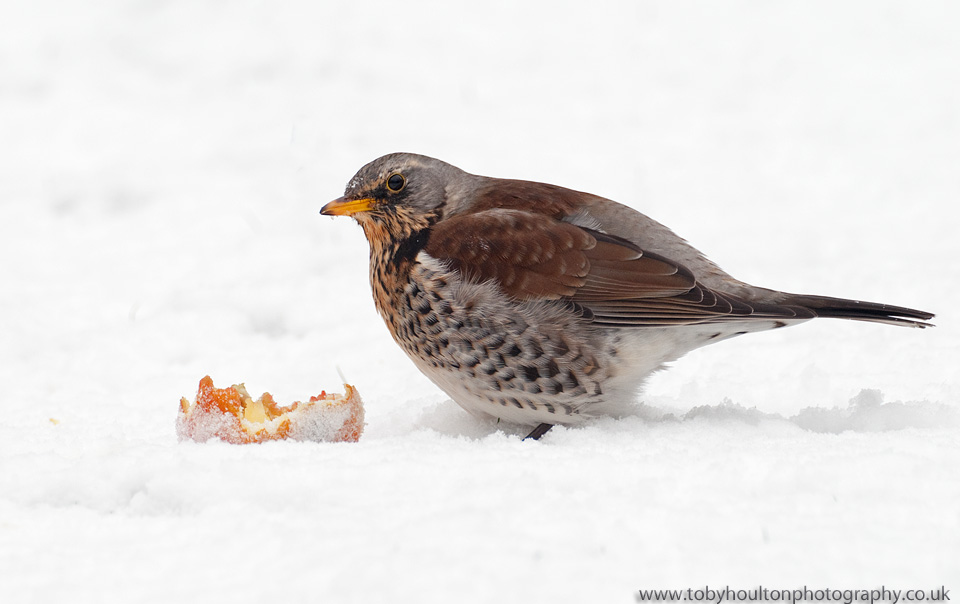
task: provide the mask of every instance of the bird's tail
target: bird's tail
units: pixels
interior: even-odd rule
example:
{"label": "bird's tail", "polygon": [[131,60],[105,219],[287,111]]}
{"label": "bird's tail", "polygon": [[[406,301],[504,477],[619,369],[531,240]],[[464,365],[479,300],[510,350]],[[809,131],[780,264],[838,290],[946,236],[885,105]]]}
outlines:
{"label": "bird's tail", "polygon": [[780,302],[781,304],[801,306],[810,309],[819,317],[838,318],[865,321],[920,328],[924,328],[934,326],[928,321],[934,317],[933,313],[902,307],[877,303],[821,296],[805,295],[792,295]]}

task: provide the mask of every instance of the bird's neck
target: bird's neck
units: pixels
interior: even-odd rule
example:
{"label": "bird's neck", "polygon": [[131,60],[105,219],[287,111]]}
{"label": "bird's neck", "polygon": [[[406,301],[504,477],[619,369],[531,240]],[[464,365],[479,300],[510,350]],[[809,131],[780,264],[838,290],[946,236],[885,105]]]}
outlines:
{"label": "bird's neck", "polygon": [[410,275],[420,251],[425,247],[429,237],[429,229],[424,228],[406,234],[402,238],[376,236],[380,234],[367,231],[367,237],[370,243],[370,281],[374,299],[379,313],[389,322],[397,317],[388,316],[403,306],[400,303],[410,279]]}

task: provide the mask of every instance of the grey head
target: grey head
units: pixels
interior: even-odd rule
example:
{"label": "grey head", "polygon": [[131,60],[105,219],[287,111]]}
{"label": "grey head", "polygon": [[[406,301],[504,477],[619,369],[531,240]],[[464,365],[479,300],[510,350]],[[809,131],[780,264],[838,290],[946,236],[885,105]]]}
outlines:
{"label": "grey head", "polygon": [[374,160],[362,167],[347,184],[343,197],[324,206],[320,213],[328,215],[350,215],[362,223],[366,220],[392,219],[399,215],[428,217],[432,222],[442,217],[444,206],[453,191],[462,188],[463,184],[474,177],[454,166],[430,157],[409,153],[391,153]]}

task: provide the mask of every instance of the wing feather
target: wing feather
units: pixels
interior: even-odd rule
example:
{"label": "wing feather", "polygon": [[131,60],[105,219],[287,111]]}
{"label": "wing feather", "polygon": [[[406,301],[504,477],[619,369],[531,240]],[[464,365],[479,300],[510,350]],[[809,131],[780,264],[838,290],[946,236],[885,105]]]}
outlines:
{"label": "wing feather", "polygon": [[758,319],[808,317],[810,312],[794,307],[748,302],[733,295],[714,291],[698,283],[692,272],[680,264],[662,256],[647,252],[629,241],[561,220],[549,215],[502,207],[448,217],[434,226],[424,251],[451,266],[469,280],[495,282],[507,294],[519,300],[565,300],[583,309],[585,318],[602,325],[671,325],[705,323],[754,318]]}

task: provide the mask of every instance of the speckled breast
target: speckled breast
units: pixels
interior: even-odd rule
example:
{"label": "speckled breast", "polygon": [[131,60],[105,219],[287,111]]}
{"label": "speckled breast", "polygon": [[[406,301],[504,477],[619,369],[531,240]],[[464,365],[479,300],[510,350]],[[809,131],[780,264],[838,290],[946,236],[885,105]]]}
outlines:
{"label": "speckled breast", "polygon": [[[603,350],[599,336],[574,341],[569,334],[590,332],[582,328],[566,330],[564,325],[581,319],[571,310],[562,305],[541,302],[524,304],[507,299],[492,283],[466,283],[436,260],[421,252],[406,279],[391,291],[374,292],[378,308],[395,339],[426,375],[467,410],[522,422],[575,423],[582,406],[602,401],[603,392],[600,384],[608,376],[597,350]],[[390,279],[374,278],[382,284]]]}

